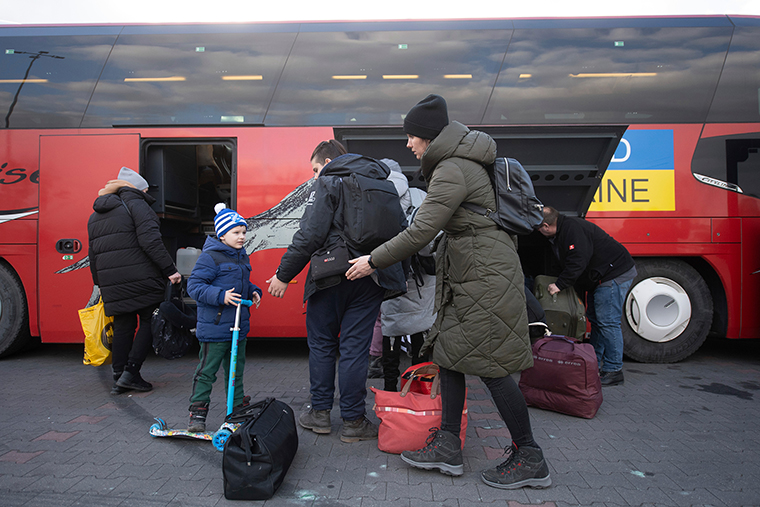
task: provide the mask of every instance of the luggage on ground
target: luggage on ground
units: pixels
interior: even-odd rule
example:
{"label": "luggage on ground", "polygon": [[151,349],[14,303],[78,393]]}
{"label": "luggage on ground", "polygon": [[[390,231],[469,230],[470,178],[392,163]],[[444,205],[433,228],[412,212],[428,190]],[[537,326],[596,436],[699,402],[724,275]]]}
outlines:
{"label": "luggage on ground", "polygon": [[227,440],[224,448],[222,468],[223,472],[225,498],[233,500],[266,500],[273,496],[282,483],[297,451],[298,439],[293,411],[287,404],[272,398],[268,398],[237,410],[228,416],[227,420],[234,422],[245,420]]}
{"label": "luggage on ground", "polygon": [[[428,362],[413,365],[402,374],[402,392],[382,391],[373,387],[369,388],[375,393],[375,413],[381,421],[378,433],[378,447],[381,451],[398,454],[405,450],[415,451],[424,447],[432,427],[440,428],[442,411],[440,392],[440,379],[438,375],[438,365]],[[462,446],[464,446],[467,423],[467,405],[466,399],[462,414],[460,437]]]}
{"label": "luggage on ground", "polygon": [[594,417],[602,403],[602,392],[596,355],[592,345],[588,343],[580,343],[563,336],[551,335],[537,341],[533,346],[534,366],[521,372],[519,387],[528,405],[539,408],[590,419]]}
{"label": "luggage on ground", "polygon": [[569,287],[554,295],[548,293],[547,286],[556,281],[556,277],[541,275],[535,278],[534,287],[534,294],[543,308],[545,313],[546,323],[552,334],[567,336],[580,340],[585,339],[587,324],[584,305],[573,288]]}

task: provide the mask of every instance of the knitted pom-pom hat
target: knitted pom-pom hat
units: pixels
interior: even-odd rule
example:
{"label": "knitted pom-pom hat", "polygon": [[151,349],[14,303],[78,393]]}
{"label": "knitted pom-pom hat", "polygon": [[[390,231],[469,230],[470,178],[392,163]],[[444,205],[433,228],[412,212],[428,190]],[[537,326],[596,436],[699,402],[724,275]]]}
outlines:
{"label": "knitted pom-pom hat", "polygon": [[245,219],[239,214],[233,210],[226,207],[224,203],[218,203],[214,208],[215,212],[217,213],[214,220],[214,225],[217,237],[220,238],[231,229],[238,226],[247,226]]}

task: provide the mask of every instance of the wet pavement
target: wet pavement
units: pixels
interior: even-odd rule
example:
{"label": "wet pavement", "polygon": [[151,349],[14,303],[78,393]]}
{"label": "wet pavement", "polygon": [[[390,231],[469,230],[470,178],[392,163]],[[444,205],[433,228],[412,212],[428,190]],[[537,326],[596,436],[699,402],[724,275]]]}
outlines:
{"label": "wet pavement", "polygon": [[[375,441],[346,444],[339,441],[340,422],[337,401],[332,413],[333,433],[321,436],[299,427],[300,448],[284,483],[273,499],[257,504],[292,506],[462,507],[471,505],[622,506],[760,505],[760,340],[742,341],[710,340],[697,354],[678,364],[652,365],[625,361],[625,385],[604,388],[604,403],[594,419],[587,420],[530,408],[534,433],[549,462],[553,483],[550,489],[508,491],[491,488],[480,482],[480,471],[498,464],[510,437],[479,379],[468,377],[469,422],[464,453],[466,474],[457,478],[410,468],[397,456],[378,451]],[[83,366],[81,345],[47,345],[0,361],[0,423],[5,437],[0,445],[0,506],[212,506],[241,504],[223,499],[222,456],[209,442],[150,437],[148,431],[156,416],[164,418],[170,426],[185,427],[192,375],[197,362],[197,348],[183,358],[172,361],[149,357],[142,375],[156,386],[152,392],[110,396],[111,368]],[[246,392],[255,400],[270,396],[287,402],[297,413],[308,404],[308,351],[304,340],[249,341],[245,377]],[[225,407],[224,390],[220,380],[215,384],[208,423],[212,429],[221,424]],[[371,392],[367,402],[369,417],[375,421]],[[382,380],[368,380],[368,385],[382,387]]]}

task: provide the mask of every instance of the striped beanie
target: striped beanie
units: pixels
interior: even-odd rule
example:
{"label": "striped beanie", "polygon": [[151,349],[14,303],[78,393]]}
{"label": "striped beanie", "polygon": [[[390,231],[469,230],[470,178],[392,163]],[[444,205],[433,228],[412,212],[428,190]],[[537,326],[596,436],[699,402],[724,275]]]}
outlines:
{"label": "striped beanie", "polygon": [[214,209],[217,213],[214,220],[214,225],[217,238],[220,238],[230,230],[235,227],[240,226],[247,226],[245,219],[239,214],[233,210],[225,207],[224,203],[220,203],[215,205]]}

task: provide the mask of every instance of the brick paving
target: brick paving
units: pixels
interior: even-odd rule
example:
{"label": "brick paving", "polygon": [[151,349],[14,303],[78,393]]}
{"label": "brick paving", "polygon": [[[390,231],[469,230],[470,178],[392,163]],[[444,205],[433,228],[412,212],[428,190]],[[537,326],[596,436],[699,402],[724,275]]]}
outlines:
{"label": "brick paving", "polygon": [[[713,340],[692,357],[680,363],[660,366],[625,361],[625,385],[604,389],[604,402],[595,419],[586,420],[531,408],[534,433],[549,461],[554,485],[550,489],[505,491],[482,484],[478,472],[497,463],[510,437],[479,379],[468,377],[469,422],[465,450],[465,475],[456,478],[410,468],[396,456],[377,451],[376,442],[342,443],[338,437],[340,422],[337,402],[332,414],[333,434],[321,436],[299,428],[300,449],[283,485],[273,499],[259,503],[267,506],[456,507],[483,505],[511,507],[530,506],[719,506],[760,505],[760,340],[742,341]],[[149,357],[142,373],[155,387],[154,392],[110,397],[111,368],[83,366],[81,345],[49,345],[0,361],[0,425],[5,437],[0,445],[0,506],[35,506],[152,507],[240,505],[224,499],[220,454],[209,442],[153,438],[147,432],[155,417],[162,417],[172,426],[185,426],[191,379],[197,360],[193,353],[175,362]],[[254,401],[271,395],[290,404],[297,413],[309,403],[307,350],[304,340],[252,341],[248,345],[244,387]],[[208,423],[213,428],[221,424],[225,407],[223,388],[219,380],[215,386]],[[368,380],[368,386],[382,387],[382,380]]]}

